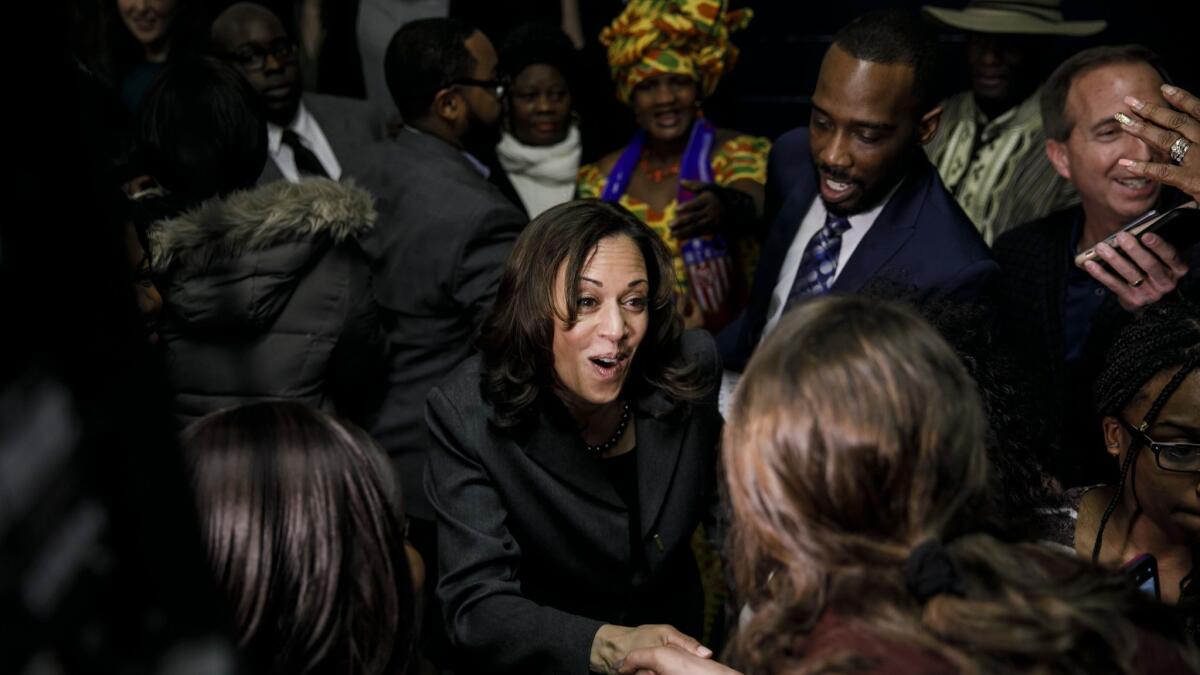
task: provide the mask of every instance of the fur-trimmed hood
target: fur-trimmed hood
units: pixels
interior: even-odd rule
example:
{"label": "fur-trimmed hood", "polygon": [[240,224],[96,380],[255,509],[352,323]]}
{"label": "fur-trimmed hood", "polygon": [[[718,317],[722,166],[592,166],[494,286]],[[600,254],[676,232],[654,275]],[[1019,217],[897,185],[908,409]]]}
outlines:
{"label": "fur-trimmed hood", "polygon": [[214,198],[177,217],[155,223],[148,232],[152,266],[158,274],[168,271],[174,264],[203,266],[214,259],[239,257],[244,252],[266,249],[279,243],[301,241],[327,235],[335,242],[362,235],[374,225],[376,215],[370,194],[348,182],[343,184],[324,178],[309,178],[295,184],[282,180],[247,190],[234,193],[223,199]]}
{"label": "fur-trimmed hood", "polygon": [[269,326],[288,301],[296,285],[332,247],[363,235],[374,225],[376,215],[370,194],[356,186],[312,177],[295,184],[283,180],[208,201],[182,215],[155,223],[149,230],[151,265],[163,279],[164,299],[171,317],[194,328],[222,330],[237,327],[259,330]]}

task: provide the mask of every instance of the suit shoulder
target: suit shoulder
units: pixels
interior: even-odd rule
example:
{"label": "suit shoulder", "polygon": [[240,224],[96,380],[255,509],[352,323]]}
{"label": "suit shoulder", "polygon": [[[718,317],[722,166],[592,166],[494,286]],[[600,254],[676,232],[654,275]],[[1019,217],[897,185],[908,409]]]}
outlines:
{"label": "suit shoulder", "polygon": [[[809,147],[809,129],[806,127],[799,127],[786,132],[773,141],[771,155],[791,155],[799,150],[803,150],[807,151]],[[797,158],[807,161],[807,154]]]}
{"label": "suit shoulder", "polygon": [[306,106],[320,109],[329,108],[352,109],[366,110],[370,108],[370,104],[366,100],[362,99],[351,98],[319,93],[308,92],[303,95],[303,100]]}
{"label": "suit shoulder", "polygon": [[[969,217],[958,204],[954,197],[945,187],[935,169],[922,158],[920,172],[927,172],[928,190],[921,206],[917,222],[918,229],[934,236],[941,245],[949,247],[971,260],[991,259],[991,255],[988,246]],[[930,241],[929,236],[923,236],[921,241],[926,242]],[[909,180],[922,180],[919,178],[910,176]],[[952,251],[944,251],[945,255]]]}
{"label": "suit shoulder", "polygon": [[474,354],[458,365],[438,384],[431,391],[428,398],[432,399],[439,396],[447,400],[460,412],[477,411],[489,407],[483,398],[481,387],[482,372],[483,368],[481,354]]}
{"label": "suit shoulder", "polygon": [[1066,240],[1070,235],[1071,222],[1079,207],[1071,207],[1050,214],[1042,218],[1023,224],[1004,233],[995,241],[994,248],[998,255],[1016,251],[1024,251],[1032,247],[1044,247],[1056,239]]}
{"label": "suit shoulder", "polygon": [[693,329],[684,332],[681,339],[683,353],[696,362],[703,373],[707,376],[720,372],[720,360],[715,339],[708,331]]}

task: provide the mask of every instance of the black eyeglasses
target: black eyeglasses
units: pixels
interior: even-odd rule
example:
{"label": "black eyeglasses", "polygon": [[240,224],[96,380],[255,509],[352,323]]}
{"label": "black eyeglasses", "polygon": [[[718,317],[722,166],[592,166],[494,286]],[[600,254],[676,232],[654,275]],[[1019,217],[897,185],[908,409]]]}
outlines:
{"label": "black eyeglasses", "polygon": [[497,98],[502,98],[508,84],[504,81],[495,79],[483,80],[468,78],[461,78],[448,83],[452,86],[477,86],[492,91]]}
{"label": "black eyeglasses", "polygon": [[268,57],[273,57],[281,65],[285,65],[293,61],[296,55],[296,43],[284,37],[264,46],[249,44],[242,45],[232,52],[222,54],[223,58],[232,61],[245,70],[251,72],[257,72],[266,69]]}
{"label": "black eyeglasses", "polygon": [[1118,421],[1125,427],[1127,431],[1144,442],[1155,456],[1157,466],[1164,471],[1184,473],[1200,473],[1200,443],[1182,442],[1158,442],[1149,437],[1143,430],[1134,426],[1122,418],[1117,417]]}

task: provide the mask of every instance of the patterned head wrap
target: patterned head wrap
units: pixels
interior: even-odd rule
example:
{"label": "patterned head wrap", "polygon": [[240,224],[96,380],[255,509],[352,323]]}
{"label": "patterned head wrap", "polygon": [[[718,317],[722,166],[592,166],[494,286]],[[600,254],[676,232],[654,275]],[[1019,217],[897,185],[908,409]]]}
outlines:
{"label": "patterned head wrap", "polygon": [[626,103],[630,102],[633,89],[644,80],[662,73],[680,73],[694,78],[698,83],[701,95],[707,97],[713,93],[721,76],[736,63],[738,49],[729,41],[729,33],[746,27],[752,17],[751,9],[724,12],[725,0],[630,0],[625,9],[600,35],[600,42],[608,48],[608,60],[619,98]]}

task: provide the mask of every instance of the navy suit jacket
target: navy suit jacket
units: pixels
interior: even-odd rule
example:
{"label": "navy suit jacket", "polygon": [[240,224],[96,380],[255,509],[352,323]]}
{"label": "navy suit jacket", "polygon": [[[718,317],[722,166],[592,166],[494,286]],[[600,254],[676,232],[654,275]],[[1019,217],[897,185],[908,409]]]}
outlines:
{"label": "navy suit jacket", "polygon": [[[913,166],[846,263],[831,289],[831,293],[855,293],[873,279],[885,278],[914,288],[921,297],[944,296],[965,300],[979,299],[997,268],[982,237],[948,191],[922,152],[916,155]],[[766,322],[771,295],[778,282],[784,260],[803,219],[818,194],[818,177],[814,171],[807,127],[793,130],[777,139],[769,155],[766,209],[770,227],[755,275],[747,310],[717,337],[722,359],[728,369],[741,372],[760,339]]]}

